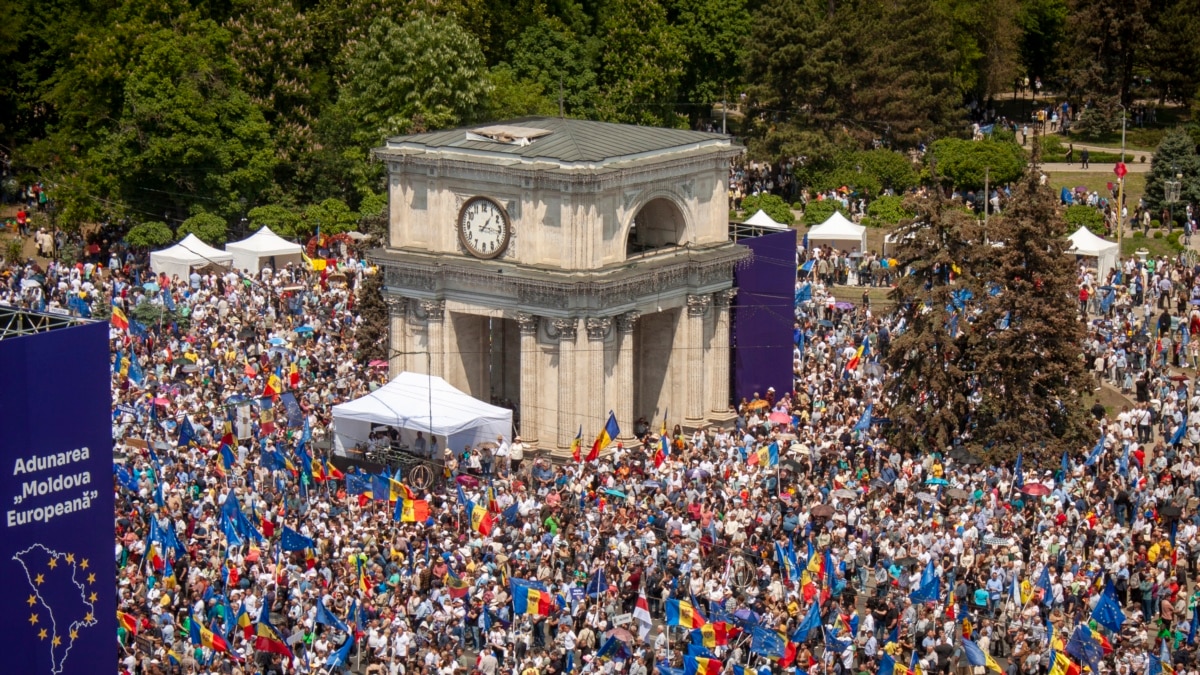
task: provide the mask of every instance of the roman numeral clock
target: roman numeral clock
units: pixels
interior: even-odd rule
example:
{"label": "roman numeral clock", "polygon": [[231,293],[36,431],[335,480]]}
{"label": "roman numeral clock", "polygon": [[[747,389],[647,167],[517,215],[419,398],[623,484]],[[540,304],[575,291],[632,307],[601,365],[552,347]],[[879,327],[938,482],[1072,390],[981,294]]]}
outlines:
{"label": "roman numeral clock", "polygon": [[464,203],[458,215],[457,226],[459,241],[470,254],[481,259],[492,259],[502,255],[507,248],[511,237],[511,225],[506,211],[500,204],[488,197],[478,196],[470,199]]}

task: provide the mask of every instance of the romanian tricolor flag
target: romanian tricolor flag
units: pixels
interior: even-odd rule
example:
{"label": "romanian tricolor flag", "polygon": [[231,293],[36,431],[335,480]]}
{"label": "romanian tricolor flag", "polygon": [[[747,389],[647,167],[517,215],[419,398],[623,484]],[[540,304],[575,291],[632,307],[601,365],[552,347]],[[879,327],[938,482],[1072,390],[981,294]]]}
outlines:
{"label": "romanian tricolor flag", "polygon": [[846,371],[854,371],[860,363],[864,353],[865,347],[865,342],[857,349],[854,356],[850,358],[846,365]]}
{"label": "romanian tricolor flag", "polygon": [[172,650],[167,650],[167,657],[170,665],[175,666],[179,666],[181,663],[181,658],[177,653]]}
{"label": "romanian tricolor flag", "polygon": [[443,580],[443,582],[452,598],[462,598],[469,594],[469,585],[451,570],[448,571]]}
{"label": "romanian tricolor flag", "polygon": [[683,675],[720,675],[723,667],[720,661],[712,658],[700,657],[685,655],[683,662]]}
{"label": "romanian tricolor flag", "polygon": [[389,479],[390,494],[389,501],[395,501],[401,497],[407,500],[415,500],[416,496],[408,486],[394,479]]}
{"label": "romanian tricolor flag", "polygon": [[1094,640],[1102,647],[1103,653],[1106,656],[1113,652],[1113,647],[1110,641],[1100,632],[1093,627],[1089,626],[1091,632]]}
{"label": "romanian tricolor flag", "polygon": [[365,594],[369,595],[371,594],[371,590],[368,579],[365,573],[365,569],[364,556],[358,556],[355,562],[356,566],[357,584],[359,590]]}
{"label": "romanian tricolor flag", "polygon": [[243,630],[244,637],[248,640],[252,637],[254,630],[253,624],[243,602],[239,608],[238,612],[235,619],[237,626]]}
{"label": "romanian tricolor flag", "polygon": [[327,478],[330,479],[341,480],[345,478],[344,474],[333,465],[331,459],[327,458],[325,461],[325,468],[324,472]]}
{"label": "romanian tricolor flag", "polygon": [[298,386],[300,378],[300,374],[295,363],[292,363],[289,367],[289,386],[294,389]]}
{"label": "romanian tricolor flag", "polygon": [[690,602],[676,599],[669,599],[666,604],[666,621],[669,626],[681,626],[691,629],[703,627],[707,622]]}
{"label": "romanian tricolor flag", "polygon": [[546,616],[556,609],[557,605],[553,595],[548,590],[541,590],[525,584],[512,583],[512,589],[513,605],[514,613],[518,615],[529,615]]}
{"label": "romanian tricolor flag", "polygon": [[494,516],[484,507],[473,503],[470,515],[471,519],[471,526],[472,530],[485,536],[490,536],[494,523]]}
{"label": "romanian tricolor flag", "polygon": [[599,453],[602,451],[619,435],[620,431],[614,413],[610,411],[608,418],[604,427],[595,440],[591,449],[587,457],[587,462],[596,461],[599,457]]}
{"label": "romanian tricolor flag", "polygon": [[111,325],[120,330],[128,330],[129,324],[128,318],[122,309],[114,305],[112,309],[110,320]]}
{"label": "romanian tricolor flag", "polygon": [[328,478],[324,471],[324,462],[315,457],[311,457],[310,460],[311,474],[315,482],[323,482]]}
{"label": "romanian tricolor flag", "polygon": [[260,621],[255,624],[254,650],[279,654],[291,658],[292,654],[283,637],[275,627],[268,622]]}
{"label": "romanian tricolor flag", "polygon": [[117,611],[118,625],[123,628],[129,633],[133,635],[136,635],[138,631],[138,622],[136,618],[126,612]]}

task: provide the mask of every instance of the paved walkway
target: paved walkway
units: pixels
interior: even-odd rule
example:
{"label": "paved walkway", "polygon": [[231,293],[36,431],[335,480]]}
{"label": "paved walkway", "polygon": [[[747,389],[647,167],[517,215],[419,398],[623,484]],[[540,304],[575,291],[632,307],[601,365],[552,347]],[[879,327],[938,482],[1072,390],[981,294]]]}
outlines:
{"label": "paved walkway", "polygon": [[[1114,164],[1110,163],[1099,163],[1092,161],[1087,169],[1082,168],[1079,162],[1069,164],[1061,162],[1043,164],[1043,171],[1050,173],[1059,172],[1106,173],[1115,177],[1113,173]],[[1126,166],[1129,173],[1148,173],[1150,169],[1150,162],[1142,163],[1130,162],[1127,157]]]}

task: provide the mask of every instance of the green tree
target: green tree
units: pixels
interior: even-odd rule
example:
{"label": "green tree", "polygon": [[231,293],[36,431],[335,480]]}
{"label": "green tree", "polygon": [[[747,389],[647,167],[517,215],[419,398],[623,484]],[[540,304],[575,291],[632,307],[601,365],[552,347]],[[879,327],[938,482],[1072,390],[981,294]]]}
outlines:
{"label": "green tree", "polygon": [[294,209],[275,204],[270,204],[249,209],[247,216],[251,230],[257,231],[263,227],[267,227],[280,236],[286,238],[293,239],[300,236],[300,225],[302,221],[302,215]]}
{"label": "green tree", "polygon": [[169,226],[162,222],[156,221],[135,224],[126,234],[124,238],[125,242],[134,247],[151,248],[158,248],[174,242],[175,235]]}
{"label": "green tree", "polygon": [[970,141],[953,138],[937,140],[931,147],[931,153],[938,174],[944,177],[953,186],[965,189],[980,189],[984,187],[986,178],[991,185],[1003,185],[1017,180],[1023,173],[1026,163],[1024,152],[1015,142],[991,140]]}
{"label": "green tree", "polygon": [[893,234],[897,243],[893,256],[902,272],[890,294],[905,324],[905,330],[893,340],[886,357],[896,377],[888,384],[888,392],[894,401],[889,432],[895,445],[927,451],[944,450],[966,431],[971,416],[970,383],[973,368],[967,351],[974,324],[967,319],[967,308],[962,305],[962,290],[980,296],[979,272],[987,252],[982,250],[982,231],[977,220],[937,193],[931,198],[912,198],[907,207],[917,215],[899,226]]}
{"label": "green tree", "polygon": [[[1166,210],[1180,211],[1183,203],[1200,203],[1200,157],[1196,156],[1196,143],[1185,130],[1177,129],[1166,134],[1153,155],[1150,174],[1147,178],[1144,198],[1149,209],[1154,213]],[[1179,202],[1172,204],[1166,201],[1166,182],[1176,180],[1180,181]]]}
{"label": "green tree", "polygon": [[233,0],[238,10],[225,26],[231,35],[229,54],[242,73],[242,87],[262,113],[271,130],[273,144],[278,161],[275,166],[274,182],[284,193],[310,189],[318,179],[311,174],[314,168],[311,157],[317,143],[314,126],[323,100],[330,98],[333,91],[327,73],[313,66],[317,61],[316,33],[307,14],[296,7],[292,0]]}
{"label": "green tree", "polygon": [[597,38],[603,47],[597,60],[597,74],[600,94],[594,107],[600,120],[658,126],[678,127],[684,121],[675,111],[683,75],[686,52],[676,29],[668,22],[666,12],[659,0],[600,0],[597,11]]}
{"label": "green tree", "polygon": [[1090,97],[1115,97],[1126,106],[1132,104],[1132,91],[1140,51],[1149,33],[1150,0],[1071,0],[1067,26],[1067,47],[1061,55],[1062,70],[1074,90]]}
{"label": "green tree", "polygon": [[402,25],[383,13],[372,22],[363,40],[348,45],[341,74],[345,82],[335,105],[327,108],[319,124],[325,144],[320,157],[320,169],[342,177],[339,196],[354,201],[382,187],[382,166],[369,163],[369,150],[382,144],[387,137],[450,127],[477,119],[485,110],[492,87],[478,40],[450,17],[419,14]]}
{"label": "green tree", "polygon": [[344,74],[346,80],[334,114],[349,115],[355,122],[349,141],[364,149],[377,146],[389,136],[450,127],[472,120],[486,102],[491,86],[478,41],[452,18],[420,14],[401,26],[383,14],[372,23],[365,38],[348,54]]}
{"label": "green tree", "polygon": [[497,120],[534,115],[547,116],[557,115],[558,109],[556,99],[552,99],[544,89],[542,84],[535,80],[521,78],[511,66],[503,64],[491,68],[488,74],[492,89],[484,108],[483,118]]}
{"label": "green tree", "polygon": [[569,116],[589,117],[596,100],[597,75],[595,69],[595,55],[600,49],[596,41],[571,29],[564,21],[556,17],[550,17],[545,20],[527,28],[508,45],[512,66],[519,78],[538,82],[545,93],[557,103],[561,91],[564,113]]}
{"label": "green tree", "polygon": [[1068,10],[1066,0],[1022,0],[1017,17],[1017,22],[1021,30],[1019,46],[1020,62],[1024,71],[1031,79],[1039,77],[1045,81],[1056,73],[1059,50],[1064,39]]}
{"label": "green tree", "polygon": [[1167,0],[1159,9],[1149,27],[1149,35],[1145,48],[1145,60],[1151,86],[1158,92],[1160,100],[1180,103],[1189,111],[1200,88],[1200,45],[1194,37],[1200,33],[1200,3],[1196,0]]}
{"label": "green tree", "polygon": [[962,92],[982,100],[991,94],[1005,90],[1012,82],[1017,70],[1019,29],[1017,18],[1019,9],[1017,0],[937,0],[942,12],[950,19],[950,35],[956,57],[955,74]]}
{"label": "green tree", "polygon": [[999,291],[984,295],[971,344],[977,387],[982,398],[974,417],[973,441],[987,449],[987,459],[1011,459],[1020,451],[1041,456],[1043,460],[1056,460],[1063,450],[1077,450],[1089,432],[1080,392],[1090,384],[1079,355],[1084,333],[1083,324],[1077,319],[1074,271],[1063,262],[1068,247],[1068,225],[1057,208],[1057,198],[1047,186],[1040,185],[1040,169],[1035,162],[1020,179],[1004,212],[989,223],[988,238],[1004,245],[990,248],[986,279],[987,287]]}
{"label": "green tree", "polygon": [[211,21],[201,20],[194,23],[155,30],[141,38],[145,44],[126,80],[122,118],[89,155],[95,166],[113,177],[112,193],[136,212],[180,217],[197,207],[228,216],[240,215],[239,198],[252,202],[269,185],[275,161],[270,140],[270,131],[259,110],[239,87],[241,75],[228,55],[229,34]]}
{"label": "green tree", "polygon": [[737,89],[732,89],[740,80],[738,58],[740,49],[750,32],[751,17],[744,0],[665,0],[668,19],[676,29],[683,48],[686,52],[685,67],[680,80],[680,93],[690,119],[693,124],[701,117],[707,116],[713,104],[729,96],[737,97]]}
{"label": "green tree", "polygon": [[356,358],[363,367],[375,360],[389,360],[389,313],[382,294],[382,273],[377,273],[366,276],[361,284],[356,290],[356,309],[361,317],[361,322],[355,327],[355,341],[357,345]]}
{"label": "green tree", "polygon": [[789,204],[776,194],[763,194],[746,196],[742,201],[741,207],[748,217],[753,215],[760,209],[778,223],[789,225],[794,222],[795,217]]}
{"label": "green tree", "polygon": [[178,238],[183,239],[189,234],[193,234],[200,239],[211,246],[218,247],[226,243],[228,234],[227,222],[217,214],[206,212],[201,210],[182,222],[178,228],[176,234]]}
{"label": "green tree", "polygon": [[352,211],[343,201],[333,198],[329,198],[317,204],[312,204],[305,208],[301,221],[297,226],[297,234],[306,238],[315,234],[318,228],[322,234],[329,235],[356,230],[359,222],[359,213]]}

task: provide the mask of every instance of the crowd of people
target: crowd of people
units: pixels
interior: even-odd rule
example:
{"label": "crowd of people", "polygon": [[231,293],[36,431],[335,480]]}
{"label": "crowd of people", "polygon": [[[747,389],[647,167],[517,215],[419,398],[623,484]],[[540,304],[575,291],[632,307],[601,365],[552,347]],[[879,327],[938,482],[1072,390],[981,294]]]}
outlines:
{"label": "crowd of people", "polygon": [[115,543],[122,647],[118,673],[356,673],[553,675],[574,672],[680,675],[728,673],[947,673],[956,667],[1065,675],[1074,667],[1125,674],[1194,671],[1196,525],[1200,400],[1170,356],[1192,325],[1169,306],[1180,292],[1191,297],[1195,271],[1169,262],[1121,268],[1132,279],[1094,317],[1087,351],[1104,354],[1103,379],[1131,379],[1137,405],[1118,411],[1095,410],[1097,443],[1055,457],[993,462],[954,446],[925,453],[889,445],[886,354],[898,325],[870,306],[835,302],[819,275],[797,296],[793,392],[766,391],[742,401],[734,428],[684,429],[670,420],[650,420],[593,461],[556,461],[514,437],[487,463],[480,447],[436,464],[436,481],[418,487],[402,472],[369,472],[329,453],[330,408],[385,383],[386,372],[359,359],[357,295],[371,269],[352,257],[321,273],[294,266],[251,274],[217,270],[171,279],[149,272],[144,255],[115,248],[76,266],[29,264],[3,269],[0,304],[112,317]]}

